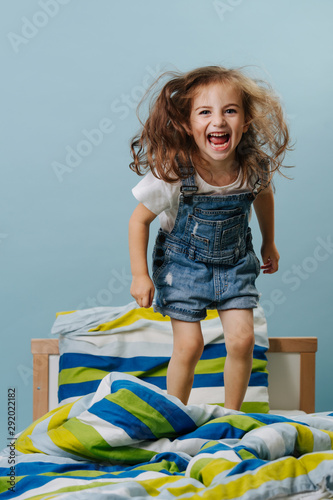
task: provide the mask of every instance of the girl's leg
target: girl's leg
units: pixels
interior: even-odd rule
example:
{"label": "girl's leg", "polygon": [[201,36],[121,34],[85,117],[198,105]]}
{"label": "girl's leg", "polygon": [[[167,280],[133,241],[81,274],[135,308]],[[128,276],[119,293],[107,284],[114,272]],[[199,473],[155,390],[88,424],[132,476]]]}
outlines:
{"label": "girl's leg", "polygon": [[239,410],[243,401],[250,377],[252,366],[254,339],[253,309],[231,309],[229,310],[218,311],[220,316],[224,331],[227,354],[224,371],[225,399],[225,407],[231,409]]}
{"label": "girl's leg", "polygon": [[173,331],[173,352],[169,364],[167,374],[167,390],[168,394],[178,397],[186,405],[192,388],[194,376],[194,372],[196,365],[200,358],[203,351],[204,345],[200,322],[186,322],[174,319],[171,319]]}

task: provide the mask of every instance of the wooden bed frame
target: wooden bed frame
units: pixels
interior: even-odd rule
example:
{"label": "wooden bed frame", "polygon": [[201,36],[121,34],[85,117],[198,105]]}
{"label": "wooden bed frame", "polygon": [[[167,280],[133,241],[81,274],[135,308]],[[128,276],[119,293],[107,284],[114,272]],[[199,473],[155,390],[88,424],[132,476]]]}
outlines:
{"label": "wooden bed frame", "polygon": [[[317,337],[273,337],[269,339],[268,362],[270,409],[291,410],[301,410],[307,413],[313,413],[315,409],[315,354],[317,350]],[[58,339],[31,339],[31,349],[33,356],[33,420],[37,419],[49,411],[49,394],[51,359],[59,356]],[[285,405],[285,394],[291,390],[292,407]],[[293,384],[297,386],[295,392],[292,388]],[[280,395],[273,394],[278,390]],[[273,403],[275,398],[275,408]]]}

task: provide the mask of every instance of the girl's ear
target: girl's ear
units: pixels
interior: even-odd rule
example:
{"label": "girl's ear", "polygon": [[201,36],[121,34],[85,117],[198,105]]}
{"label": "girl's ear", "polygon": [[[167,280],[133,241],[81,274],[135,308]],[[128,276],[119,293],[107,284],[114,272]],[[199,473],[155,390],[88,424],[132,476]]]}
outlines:
{"label": "girl's ear", "polygon": [[243,128],[243,133],[246,133],[248,130],[250,126],[251,121],[250,120],[249,118],[248,120],[246,120],[244,125]]}

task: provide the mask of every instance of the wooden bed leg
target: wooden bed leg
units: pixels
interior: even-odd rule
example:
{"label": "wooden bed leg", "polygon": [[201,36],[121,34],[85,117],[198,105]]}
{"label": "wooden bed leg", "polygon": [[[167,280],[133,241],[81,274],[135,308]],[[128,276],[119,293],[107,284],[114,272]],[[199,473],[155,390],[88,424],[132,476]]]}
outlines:
{"label": "wooden bed leg", "polygon": [[49,363],[48,354],[34,354],[33,361],[33,399],[35,403],[33,407],[33,419],[34,421],[41,416],[48,412],[49,386],[49,380],[48,365]]}
{"label": "wooden bed leg", "polygon": [[300,408],[307,413],[315,413],[315,353],[311,352],[302,352],[300,356]]}

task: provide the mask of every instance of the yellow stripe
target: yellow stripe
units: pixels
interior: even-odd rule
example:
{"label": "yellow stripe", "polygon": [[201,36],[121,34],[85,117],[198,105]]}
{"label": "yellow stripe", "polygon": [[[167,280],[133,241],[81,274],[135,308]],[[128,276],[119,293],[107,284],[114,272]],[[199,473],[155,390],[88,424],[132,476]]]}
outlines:
{"label": "yellow stripe", "polygon": [[205,321],[217,318],[219,316],[217,310],[213,309],[215,310],[208,310],[207,312],[207,316],[204,321]]}
{"label": "yellow stripe", "polygon": [[67,404],[57,408],[58,411],[52,416],[48,425],[48,431],[50,430],[58,427],[68,420],[68,416],[72,408],[76,401]]}
{"label": "yellow stripe", "polygon": [[56,313],[56,318],[61,315],[71,314],[77,311],[75,310],[71,311],[59,312]]}
{"label": "yellow stripe", "polygon": [[[236,466],[238,462],[233,462],[226,459],[221,458],[215,459],[204,458],[194,463],[194,475],[192,475],[192,468],[191,471],[191,476],[198,480],[207,486],[209,486],[216,476],[221,473],[232,469]],[[197,474],[195,473],[195,469],[197,469]]]}
{"label": "yellow stripe", "polygon": [[[159,478],[139,481],[141,480],[135,481],[135,482],[141,485],[146,491],[149,496],[156,497],[160,495],[161,489],[167,489],[169,492],[169,488],[164,488],[166,485],[175,483],[182,479],[178,476],[165,476]],[[185,486],[179,489],[182,494],[187,491],[188,491]],[[198,491],[196,489],[189,491]]]}
{"label": "yellow stripe", "polygon": [[44,453],[44,452],[36,448],[33,443],[30,437],[31,436],[25,436],[22,440],[21,437],[16,441],[15,445],[15,449],[22,453],[26,454],[39,453]]}
{"label": "yellow stripe", "polygon": [[329,435],[331,442],[331,448],[333,451],[333,432],[331,431],[326,430],[322,429],[321,428],[321,432],[325,432],[324,433]]}
{"label": "yellow stripe", "polygon": [[[223,485],[219,485],[211,489],[203,494],[199,499],[212,500],[230,500],[236,497],[239,498],[249,491],[256,489],[263,484],[268,483],[269,478],[273,479],[278,477],[280,481],[289,478],[295,478],[306,474],[315,469],[322,460],[333,460],[333,455],[324,453],[315,453],[301,457],[299,460],[293,457],[289,457],[285,459],[272,462],[259,468],[257,472],[245,474],[238,478]],[[221,463],[221,472],[223,467]]]}
{"label": "yellow stripe", "polygon": [[150,320],[151,321],[170,322],[170,317],[164,317],[159,313],[155,313],[152,308],[144,309],[146,308],[137,308],[129,311],[119,318],[106,323],[101,324],[96,327],[92,329],[88,330],[89,332],[100,331],[105,331],[114,329],[120,327],[128,326],[142,319]]}
{"label": "yellow stripe", "polygon": [[[154,311],[152,307],[150,308],[140,308],[134,309],[129,311],[119,318],[109,322],[101,324],[94,328],[89,330],[89,332],[98,331],[105,331],[110,330],[121,327],[128,326],[142,319],[158,322],[170,322],[170,318],[159,313]],[[216,310],[207,311],[207,316],[205,321],[213,319],[219,316]]]}
{"label": "yellow stripe", "polygon": [[53,414],[59,411],[59,408],[55,408],[38,419],[32,424],[24,431],[20,435],[17,439],[15,445],[17,450],[23,453],[42,453],[41,451],[34,447],[31,440],[29,436],[31,435],[38,424],[47,419]]}
{"label": "yellow stripe", "polygon": [[71,431],[69,431],[64,425],[55,429],[51,429],[48,434],[53,443],[59,448],[67,452],[72,454],[76,454],[82,457],[93,457],[94,459],[94,454],[84,446],[82,444],[73,434]]}
{"label": "yellow stripe", "polygon": [[[181,497],[185,498],[189,500],[193,500],[195,498],[200,499],[203,497],[197,495],[205,489],[203,488],[199,488],[196,486],[192,484],[185,484],[181,487],[172,487],[166,488],[168,492],[172,494],[175,498],[175,500],[176,500],[177,497]],[[194,492],[195,496],[189,496],[187,495]],[[222,500],[222,497],[220,497],[219,500]]]}
{"label": "yellow stripe", "polygon": [[311,453],[314,447],[314,437],[312,432],[310,428],[304,425],[292,422],[286,422],[290,425],[296,428],[297,432],[297,436],[296,443],[297,449],[300,454]]}

